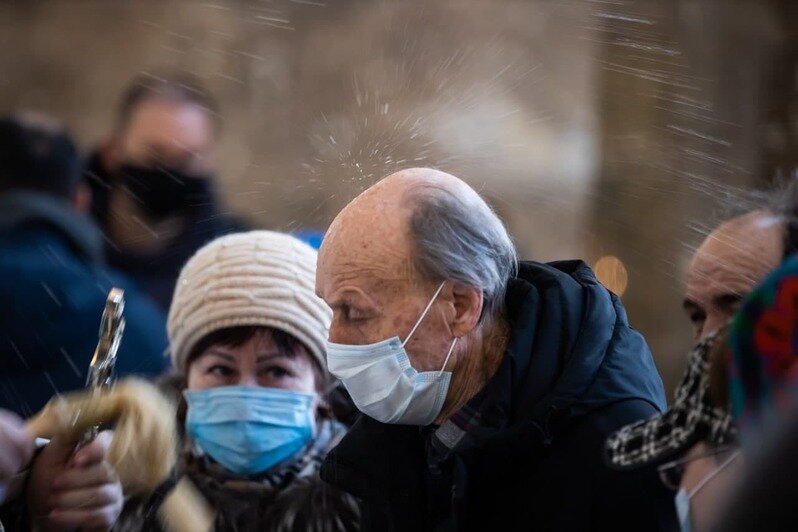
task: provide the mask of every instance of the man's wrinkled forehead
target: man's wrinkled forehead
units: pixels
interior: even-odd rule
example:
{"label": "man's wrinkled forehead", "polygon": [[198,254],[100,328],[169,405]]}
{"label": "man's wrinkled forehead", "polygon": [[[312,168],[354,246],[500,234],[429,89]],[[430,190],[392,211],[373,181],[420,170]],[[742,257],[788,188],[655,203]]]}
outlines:
{"label": "man's wrinkled forehead", "polygon": [[336,219],[325,238],[319,254],[319,277],[333,288],[348,283],[370,285],[381,282],[407,282],[413,280],[412,249],[407,227],[407,215],[392,205],[376,202],[369,205],[352,205]]}
{"label": "man's wrinkled forehead", "polygon": [[[398,256],[388,259],[389,253],[380,254],[372,253],[375,260],[370,260],[368,252],[357,255],[345,252],[340,255],[333,254],[330,261],[324,263],[324,272],[329,283],[336,287],[348,284],[354,284],[364,288],[368,287],[375,288],[394,283],[404,283],[412,281],[412,273],[409,258],[404,256]],[[382,256],[384,260],[376,260],[377,256]]]}

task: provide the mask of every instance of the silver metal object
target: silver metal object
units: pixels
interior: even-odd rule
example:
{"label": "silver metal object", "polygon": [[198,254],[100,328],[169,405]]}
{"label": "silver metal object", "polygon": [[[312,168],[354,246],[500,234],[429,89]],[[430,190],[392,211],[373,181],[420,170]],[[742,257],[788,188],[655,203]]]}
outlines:
{"label": "silver metal object", "polygon": [[[86,384],[86,388],[96,393],[105,388],[109,388],[112,382],[117,353],[125,327],[124,310],[124,290],[112,287],[107,298],[101,321],[99,333],[99,340],[92,359],[89,366]],[[93,439],[97,434],[99,427],[93,427],[84,436],[81,443],[85,444]]]}

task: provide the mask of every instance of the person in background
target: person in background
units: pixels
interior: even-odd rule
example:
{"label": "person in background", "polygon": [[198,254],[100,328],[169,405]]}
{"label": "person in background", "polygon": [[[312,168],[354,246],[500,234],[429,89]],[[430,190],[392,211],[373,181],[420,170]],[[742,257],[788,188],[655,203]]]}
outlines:
{"label": "person in background", "polygon": [[221,121],[217,104],[198,79],[186,73],[166,72],[140,75],[131,82],[120,100],[113,131],[89,158],[85,175],[92,192],[92,213],[106,236],[106,250],[110,264],[131,276],[166,312],[180,269],[196,250],[216,237],[243,229],[239,222],[223,212],[215,187],[215,153],[221,129]]}
{"label": "person in background", "polygon": [[749,444],[756,445],[760,436],[772,427],[782,425],[785,418],[792,416],[798,397],[798,294],[798,255],[793,255],[768,277],[747,299],[734,320],[730,336],[730,365],[728,377],[728,388],[733,416],[745,436],[747,431],[756,435]]}
{"label": "person in background", "polygon": [[[721,372],[725,364],[727,325],[738,311],[744,298],[798,246],[798,233],[793,223],[792,209],[798,204],[798,189],[793,184],[765,209],[756,210],[724,222],[706,238],[696,252],[689,270],[684,307],[693,325],[697,344],[688,357],[688,366],[682,381],[676,391],[673,405],[665,415],[625,427],[607,440],[609,464],[622,470],[659,465],[664,483],[675,490],[674,501],[682,530],[706,530],[713,526],[720,505],[733,482],[739,478],[742,462],[737,442],[737,429],[730,412],[728,394],[711,393],[712,372]],[[715,384],[716,390],[725,386]]]}
{"label": "person in background", "polygon": [[[310,246],[291,236],[265,230],[224,236],[203,247],[188,261],[180,275],[169,315],[168,326],[172,360],[178,372],[170,394],[180,402],[178,412],[185,429],[185,449],[178,470],[190,478],[217,513],[216,531],[356,531],[359,515],[354,500],[320,481],[318,471],[325,454],[342,438],[346,428],[333,419],[325,394],[330,387],[325,358],[325,343],[331,311],[313,292],[316,253]],[[153,530],[158,501],[130,501],[114,530]]]}
{"label": "person in background", "polygon": [[125,289],[127,327],[118,352],[117,375],[136,374],[146,376],[157,376],[168,365],[164,355],[167,344],[164,316],[152,302],[138,291],[130,280],[104,265],[102,234],[87,214],[90,194],[82,180],[79,156],[73,141],[63,129],[46,117],[29,114],[0,118],[0,280],[0,406],[25,417],[35,414],[54,394],[84,387],[89,362],[97,345],[100,322],[108,291],[114,286]]}
{"label": "person in background", "polygon": [[607,435],[624,425],[665,409],[663,386],[643,337],[629,326],[621,301],[601,285],[584,262],[568,261],[547,264],[517,261],[516,251],[502,222],[474,190],[456,177],[433,169],[406,169],[385,178],[356,198],[335,218],[321,245],[315,289],[334,311],[326,354],[329,371],[340,379],[363,414],[322,465],[322,479],[360,499],[363,530],[664,530],[672,522],[657,511],[670,502],[654,471],[620,473],[605,466],[602,453]]}

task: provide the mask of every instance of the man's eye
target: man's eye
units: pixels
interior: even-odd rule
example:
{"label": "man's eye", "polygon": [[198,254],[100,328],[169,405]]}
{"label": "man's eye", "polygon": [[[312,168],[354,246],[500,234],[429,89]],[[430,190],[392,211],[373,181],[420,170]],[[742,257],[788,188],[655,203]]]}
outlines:
{"label": "man's eye", "polygon": [[737,299],[732,301],[727,302],[725,309],[726,313],[731,317],[739,311],[742,306],[742,299]]}
{"label": "man's eye", "polygon": [[352,307],[347,305],[342,307],[342,312],[345,320],[347,321],[354,322],[362,320],[365,317],[362,313]]}

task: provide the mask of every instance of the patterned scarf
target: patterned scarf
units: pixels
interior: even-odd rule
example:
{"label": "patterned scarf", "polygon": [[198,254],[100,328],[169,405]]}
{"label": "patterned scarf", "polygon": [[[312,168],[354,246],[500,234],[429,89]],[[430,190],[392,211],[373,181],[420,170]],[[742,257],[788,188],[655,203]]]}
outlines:
{"label": "patterned scarf", "polygon": [[684,452],[697,441],[703,440],[718,446],[735,440],[736,432],[731,416],[726,410],[714,406],[709,395],[709,380],[710,354],[716,341],[720,341],[716,335],[712,335],[697,344],[688,357],[688,364],[681,382],[675,392],[674,403],[668,411],[661,415],[629,425],[614,434],[607,440],[606,450],[609,463],[619,469],[631,469],[658,462]]}
{"label": "patterned scarf", "polygon": [[[181,473],[192,481],[217,513],[215,530],[222,532],[244,532],[282,529],[281,521],[285,517],[279,513],[286,505],[280,500],[283,494],[291,495],[291,490],[297,486],[310,487],[307,492],[317,488],[313,485],[318,481],[318,472],[324,458],[330,449],[335,446],[345,433],[345,426],[325,417],[319,421],[317,437],[305,449],[284,463],[257,475],[246,477],[238,476],[226,470],[191,443],[186,443]],[[156,519],[157,509],[150,504],[140,501],[129,501],[114,530],[120,532],[161,530]]]}

